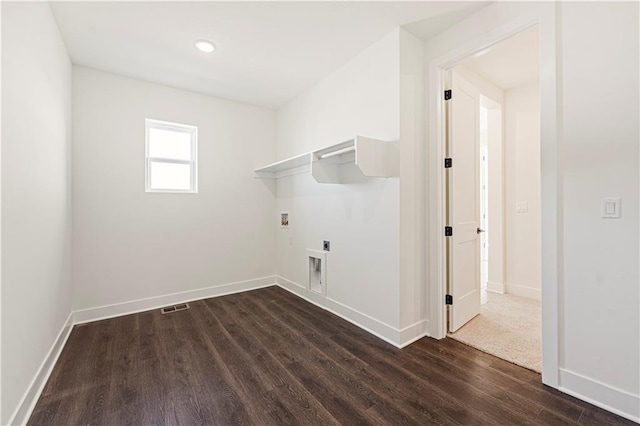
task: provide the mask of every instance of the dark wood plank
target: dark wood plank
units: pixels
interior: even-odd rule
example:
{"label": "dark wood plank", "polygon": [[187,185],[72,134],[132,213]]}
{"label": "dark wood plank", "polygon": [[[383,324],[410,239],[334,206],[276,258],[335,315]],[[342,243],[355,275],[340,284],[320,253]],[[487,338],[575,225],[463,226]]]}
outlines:
{"label": "dark wood plank", "polygon": [[[279,348],[270,352],[279,367],[289,373],[295,380],[301,384],[305,392],[311,395],[335,417],[343,419],[349,417],[350,422],[360,424],[375,423],[375,419],[366,413],[367,409],[375,403],[369,398],[359,392],[350,394],[344,390],[343,381],[344,377],[338,371],[321,368],[327,362],[316,354],[312,354],[308,357],[292,357],[292,352],[288,350],[288,346],[295,345],[297,353],[303,351],[306,343],[297,339],[295,331],[280,329],[273,332],[273,327],[265,327],[263,323],[267,318],[256,315],[251,306],[246,310],[232,301],[223,304],[213,298],[206,302],[213,309],[223,312],[226,317],[234,312],[242,312],[248,325],[244,330],[252,339],[267,347]],[[333,379],[335,387],[328,385]]]}
{"label": "dark wood plank", "polygon": [[[521,399],[514,401],[513,405],[504,404],[504,398],[493,397],[488,391],[487,385],[496,392],[502,392],[501,383],[475,383],[472,389],[476,392],[467,392],[469,386],[468,375],[452,374],[451,368],[438,360],[431,360],[434,368],[426,369],[413,358],[405,356],[406,351],[400,351],[382,342],[374,342],[381,346],[375,350],[371,350],[366,346],[355,344],[348,338],[338,334],[333,337],[343,348],[348,348],[359,357],[378,367],[377,370],[387,374],[383,382],[394,383],[405,399],[414,403],[416,407],[426,409],[421,403],[422,395],[430,395],[429,401],[442,412],[449,412],[454,418],[461,419],[467,418],[471,411],[481,414],[475,419],[488,423],[521,421],[522,417],[532,418],[541,411],[543,407],[536,407]],[[287,305],[287,310],[299,315],[296,322],[304,322],[308,315],[306,311],[297,309],[293,306]],[[379,349],[388,349],[390,355],[386,357],[378,357]],[[305,328],[314,326],[311,320],[304,324]],[[514,413],[510,407],[516,407],[522,413]],[[485,398],[478,398],[478,394],[485,394]],[[427,419],[432,424],[435,419]]]}
{"label": "dark wood plank", "polygon": [[[321,350],[315,349],[319,341],[318,336],[310,341],[301,337],[298,327],[284,323],[280,319],[249,299],[240,304],[248,307],[248,315],[252,316],[255,322],[248,333],[254,333],[254,339],[285,349],[278,352],[278,356],[283,364],[298,377],[304,378],[303,383],[306,389],[313,394],[337,416],[343,421],[348,419],[350,423],[356,423],[360,424],[369,423],[380,424],[384,423],[403,424],[409,423],[407,419],[392,408],[386,411],[381,415],[374,410],[368,409],[382,401],[373,389],[361,384],[351,369],[339,364],[335,364],[335,368],[324,368],[332,362]],[[292,357],[290,352],[286,348],[292,341],[297,347],[297,351],[304,355],[299,358]],[[280,336],[287,336],[286,341],[282,340]],[[236,309],[243,309],[240,305]],[[363,407],[355,410],[354,407]],[[345,404],[345,400],[350,403]]]}
{"label": "dark wood plank", "polygon": [[634,423],[543,385],[538,374],[481,352],[450,339],[438,341],[425,338],[403,349],[399,349],[276,286],[264,289],[190,303],[190,309],[165,315],[152,311],[82,325],[74,328],[29,421],[29,425],[256,425],[369,424],[373,425],[470,424],[621,425]]}

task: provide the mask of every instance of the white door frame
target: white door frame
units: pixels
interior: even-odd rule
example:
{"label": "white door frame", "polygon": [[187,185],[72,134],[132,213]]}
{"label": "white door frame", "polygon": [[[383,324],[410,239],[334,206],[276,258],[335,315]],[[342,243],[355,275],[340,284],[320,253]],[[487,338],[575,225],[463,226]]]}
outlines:
{"label": "white door frame", "polygon": [[429,304],[431,336],[438,339],[446,337],[445,280],[445,259],[444,228],[445,224],[444,157],[445,130],[444,109],[445,72],[463,60],[533,26],[539,25],[540,35],[541,151],[542,236],[542,349],[543,353],[542,382],[557,389],[559,385],[559,374],[558,287],[562,280],[560,250],[562,242],[558,229],[561,221],[561,183],[558,171],[559,117],[557,48],[556,8],[553,4],[539,9],[535,16],[516,18],[477,37],[472,37],[462,46],[428,62],[428,106],[429,234],[434,237],[429,239]]}

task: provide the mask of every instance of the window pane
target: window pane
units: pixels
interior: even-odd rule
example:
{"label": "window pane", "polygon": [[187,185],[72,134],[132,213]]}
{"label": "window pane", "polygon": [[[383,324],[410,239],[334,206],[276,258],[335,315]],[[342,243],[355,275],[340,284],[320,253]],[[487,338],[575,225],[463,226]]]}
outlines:
{"label": "window pane", "polygon": [[163,158],[183,160],[192,160],[191,145],[191,134],[189,133],[153,128],[149,128],[149,156],[156,158]]}
{"label": "window pane", "polygon": [[156,190],[156,189],[177,190],[192,190],[191,185],[191,165],[156,162],[150,162],[150,188]]}

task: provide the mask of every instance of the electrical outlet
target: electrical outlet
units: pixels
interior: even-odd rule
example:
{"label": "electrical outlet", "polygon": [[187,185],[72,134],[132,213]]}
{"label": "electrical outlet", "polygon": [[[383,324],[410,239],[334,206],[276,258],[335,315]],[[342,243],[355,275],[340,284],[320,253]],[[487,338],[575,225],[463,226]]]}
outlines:
{"label": "electrical outlet", "polygon": [[324,242],[323,240],[323,250],[326,251],[330,251],[330,242],[325,240]]}

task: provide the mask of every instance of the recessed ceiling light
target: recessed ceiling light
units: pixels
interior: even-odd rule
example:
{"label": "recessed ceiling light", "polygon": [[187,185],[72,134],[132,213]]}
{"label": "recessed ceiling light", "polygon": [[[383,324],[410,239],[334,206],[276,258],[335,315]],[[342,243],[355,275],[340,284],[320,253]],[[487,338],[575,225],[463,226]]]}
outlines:
{"label": "recessed ceiling light", "polygon": [[214,51],[215,51],[215,45],[212,43],[206,40],[199,40],[195,42],[195,46],[200,50],[203,52],[210,53]]}

